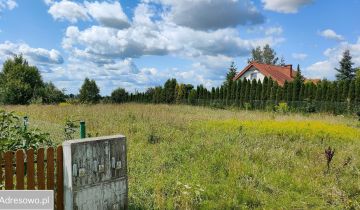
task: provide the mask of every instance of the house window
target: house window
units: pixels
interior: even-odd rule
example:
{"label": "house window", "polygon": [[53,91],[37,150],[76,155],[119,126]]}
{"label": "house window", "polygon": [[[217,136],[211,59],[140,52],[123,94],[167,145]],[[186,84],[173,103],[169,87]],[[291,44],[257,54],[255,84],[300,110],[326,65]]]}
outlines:
{"label": "house window", "polygon": [[251,77],[250,78],[251,80],[255,79],[256,81],[257,77],[257,73],[251,73]]}

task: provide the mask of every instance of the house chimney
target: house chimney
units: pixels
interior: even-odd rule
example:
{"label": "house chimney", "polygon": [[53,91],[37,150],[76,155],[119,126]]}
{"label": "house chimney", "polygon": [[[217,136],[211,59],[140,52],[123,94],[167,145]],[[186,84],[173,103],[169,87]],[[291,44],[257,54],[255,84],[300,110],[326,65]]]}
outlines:
{"label": "house chimney", "polygon": [[284,66],[289,69],[289,75],[292,79],[293,76],[292,73],[293,75],[292,64],[289,64]]}

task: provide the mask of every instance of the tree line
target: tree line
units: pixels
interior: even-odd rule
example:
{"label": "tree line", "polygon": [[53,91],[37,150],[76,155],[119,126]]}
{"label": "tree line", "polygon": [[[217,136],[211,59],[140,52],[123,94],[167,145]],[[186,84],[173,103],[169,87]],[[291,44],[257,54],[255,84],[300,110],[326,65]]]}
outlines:
{"label": "tree line", "polygon": [[[169,79],[161,86],[149,88],[144,92],[129,93],[123,88],[118,88],[112,92],[110,96],[101,97],[99,88],[94,80],[86,78],[77,95],[65,95],[64,90],[60,90],[51,83],[47,83],[42,80],[39,70],[34,66],[30,66],[22,56],[17,55],[3,63],[3,69],[0,73],[0,104],[26,104],[35,103],[54,104],[67,101],[77,103],[120,103],[129,102],[152,103],[206,105],[218,107],[233,106],[255,109],[269,109],[282,102],[286,103],[290,106],[298,109],[310,111],[314,110],[343,112],[348,111],[358,111],[360,102],[360,73],[359,68],[354,68],[350,51],[346,50],[339,64],[335,81],[321,80],[316,83],[306,81],[301,72],[300,66],[297,67],[297,74],[292,82],[286,81],[282,87],[271,78],[266,78],[262,81],[250,80],[245,80],[232,81],[237,73],[237,68],[233,62],[230,67],[222,85],[208,89],[202,85],[194,86],[190,84],[179,83],[175,78]],[[248,61],[276,65],[285,65],[284,59],[276,57],[276,53],[268,44],[262,48],[254,48]]]}
{"label": "tree line", "polygon": [[[336,76],[337,80],[331,81],[325,79],[315,82],[307,80],[303,77],[301,69],[299,65],[297,67],[297,73],[293,81],[289,82],[287,80],[283,86],[281,86],[271,78],[266,77],[263,81],[251,80],[245,80],[232,81],[237,73],[237,69],[234,63],[232,63],[226,76],[226,79],[221,86],[208,89],[201,85],[194,87],[190,84],[186,84],[178,83],[175,78],[167,80],[164,85],[149,89],[144,92],[125,94],[122,101],[131,102],[176,104],[182,103],[198,105],[207,105],[219,107],[230,106],[235,106],[244,108],[261,109],[270,109],[283,102],[296,109],[309,112],[320,111],[332,111],[336,113],[360,111],[360,72],[359,68],[354,68],[350,51],[346,50],[343,54],[343,58],[339,63],[339,68],[335,68],[337,72]],[[248,61],[275,65],[284,65],[284,58],[279,59],[276,55],[276,52],[267,45],[262,49],[259,47],[252,51],[252,56]]]}

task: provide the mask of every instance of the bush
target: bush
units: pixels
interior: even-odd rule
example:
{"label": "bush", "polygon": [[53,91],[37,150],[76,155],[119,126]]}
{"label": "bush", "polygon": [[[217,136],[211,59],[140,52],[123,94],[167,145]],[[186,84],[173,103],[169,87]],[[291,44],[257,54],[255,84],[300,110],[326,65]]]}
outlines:
{"label": "bush", "polygon": [[316,111],[316,107],[314,103],[312,102],[306,101],[305,108],[304,107],[304,112],[309,113],[315,113]]}
{"label": "bush", "polygon": [[218,102],[212,102],[210,105],[211,108],[218,109],[224,109],[226,108],[222,105],[224,104],[221,104],[221,103],[217,101]]}
{"label": "bush", "polygon": [[0,110],[0,150],[4,151],[8,150],[27,149],[32,148],[36,149],[43,146],[52,146],[53,144],[50,138],[48,133],[44,133],[37,129],[26,129],[22,124],[20,117],[17,116],[12,112],[9,113],[2,110]]}
{"label": "bush", "polygon": [[291,110],[290,109],[287,103],[279,103],[279,105],[275,106],[275,111],[281,113],[287,113]]}
{"label": "bush", "polygon": [[250,103],[244,103],[244,106],[245,110],[250,110],[252,107]]}

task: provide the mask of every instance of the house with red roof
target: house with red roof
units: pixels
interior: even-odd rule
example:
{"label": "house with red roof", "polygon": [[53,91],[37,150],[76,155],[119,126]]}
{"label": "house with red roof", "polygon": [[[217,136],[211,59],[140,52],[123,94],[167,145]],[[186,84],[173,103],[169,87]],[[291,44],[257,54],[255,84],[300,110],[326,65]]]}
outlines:
{"label": "house with red roof", "polygon": [[[251,63],[235,76],[233,80],[235,81],[241,79],[246,79],[251,81],[254,79],[257,81],[263,81],[265,77],[271,78],[275,81],[281,86],[285,85],[285,81],[292,82],[297,74],[297,71],[293,70],[293,69],[292,65],[272,65],[259,63],[255,62],[251,62]],[[304,79],[306,80],[304,81],[316,83],[320,80],[318,80]]]}
{"label": "house with red roof", "polygon": [[241,79],[246,79],[251,81],[254,79],[257,81],[263,81],[265,77],[272,78],[275,82],[276,80],[279,85],[283,86],[285,82],[286,81],[290,82],[294,79],[297,73],[297,72],[293,70],[292,65],[286,65],[282,66],[265,64],[254,62],[252,62],[247,66],[235,76],[234,81]]}

